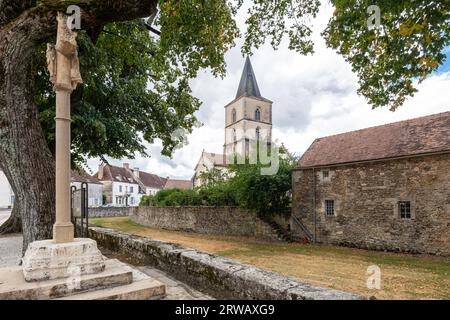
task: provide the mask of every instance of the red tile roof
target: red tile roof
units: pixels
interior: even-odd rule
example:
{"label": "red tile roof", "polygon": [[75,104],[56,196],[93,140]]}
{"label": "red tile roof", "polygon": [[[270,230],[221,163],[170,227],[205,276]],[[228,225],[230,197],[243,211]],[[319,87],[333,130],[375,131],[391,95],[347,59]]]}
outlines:
{"label": "red tile roof", "polygon": [[[168,179],[157,176],[157,175],[141,171],[139,171],[139,176],[140,177],[136,178],[132,170],[122,167],[108,165],[103,166],[103,176],[101,181],[112,181],[130,183],[138,184],[142,186],[154,188],[158,189],[162,189]],[[98,177],[98,171],[93,177]]]}
{"label": "red tile roof", "polygon": [[85,172],[79,172],[75,170],[71,170],[71,181],[74,182],[79,182],[83,183],[83,182],[87,183],[96,184],[102,184],[96,177],[92,176]]}
{"label": "red tile roof", "polygon": [[[132,172],[123,167],[113,166],[109,165],[105,165],[103,168],[103,178],[98,180],[105,181],[112,181],[130,183],[136,183],[133,175]],[[94,176],[94,177],[98,178],[98,171]]]}
{"label": "red tile roof", "polygon": [[154,174],[151,174],[146,172],[140,171],[139,174],[139,180],[147,187],[159,189],[162,189],[166,183],[167,179],[165,178],[160,177]]}
{"label": "red tile roof", "polygon": [[182,189],[192,189],[193,185],[192,181],[190,180],[184,180],[168,179],[164,187],[164,189],[175,189],[173,188]]}
{"label": "red tile roof", "polygon": [[437,114],[364,129],[316,139],[313,143],[300,159],[298,167],[307,167],[322,166],[357,162],[417,155],[431,153],[450,152],[450,112],[445,112]]}

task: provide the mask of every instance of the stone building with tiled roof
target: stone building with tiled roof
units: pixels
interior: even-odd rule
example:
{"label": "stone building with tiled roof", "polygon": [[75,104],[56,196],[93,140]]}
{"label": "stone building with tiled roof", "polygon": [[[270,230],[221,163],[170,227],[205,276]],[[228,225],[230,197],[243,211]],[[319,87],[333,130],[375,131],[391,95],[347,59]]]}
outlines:
{"label": "stone building with tiled roof", "polygon": [[374,249],[450,255],[450,111],[423,117],[316,139],[299,161],[298,166],[294,169],[293,180],[292,233],[298,237],[322,243],[351,246]]}

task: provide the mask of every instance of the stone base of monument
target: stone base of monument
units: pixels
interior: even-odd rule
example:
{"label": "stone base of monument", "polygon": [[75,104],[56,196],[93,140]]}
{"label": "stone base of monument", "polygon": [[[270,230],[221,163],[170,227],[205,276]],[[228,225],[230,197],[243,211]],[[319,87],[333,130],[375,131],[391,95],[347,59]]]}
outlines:
{"label": "stone base of monument", "polygon": [[26,281],[40,281],[71,277],[72,276],[92,274],[102,272],[105,268],[104,259],[94,240],[87,238],[76,238],[73,242],[65,243],[56,243],[52,240],[37,241],[30,243],[22,260],[23,264],[23,272]]}
{"label": "stone base of monument", "polygon": [[53,299],[76,300],[141,300],[160,299],[165,296],[165,285],[143,273],[115,259],[104,260],[104,271],[95,274],[73,275],[69,277],[50,280],[28,282],[24,279],[22,267],[13,267],[0,269],[0,300],[42,300]]}

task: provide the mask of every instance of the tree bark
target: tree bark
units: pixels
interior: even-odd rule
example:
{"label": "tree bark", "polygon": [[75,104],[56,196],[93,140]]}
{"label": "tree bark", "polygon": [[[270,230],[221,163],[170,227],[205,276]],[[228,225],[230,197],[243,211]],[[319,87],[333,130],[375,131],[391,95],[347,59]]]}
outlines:
{"label": "tree bark", "polygon": [[[67,1],[46,0],[40,1],[39,8],[29,8],[37,2],[28,0],[0,0],[2,11],[0,15],[0,162],[15,194],[15,204],[10,219],[1,227],[0,232],[18,232],[20,223],[23,234],[23,251],[31,241],[52,238],[52,229],[55,218],[55,168],[54,160],[45,139],[39,120],[35,99],[34,64],[36,47],[47,40],[56,33],[56,11],[66,12]],[[113,21],[123,21],[148,16],[156,10],[157,0],[132,0],[110,1],[84,0],[82,1],[70,1],[70,4],[79,4],[82,9],[82,25],[84,29],[94,28]]]}
{"label": "tree bark", "polygon": [[54,201],[55,188],[54,177],[54,162],[46,142],[40,124],[35,99],[35,87],[33,66],[34,64],[36,44],[24,30],[18,26],[0,40],[0,55],[1,59],[0,74],[0,112],[1,116],[0,129],[0,159],[2,166],[15,194],[15,204],[9,224],[11,231],[17,230],[17,222],[21,219],[23,234],[23,250],[27,249],[28,243],[32,241],[51,238],[55,212]]}

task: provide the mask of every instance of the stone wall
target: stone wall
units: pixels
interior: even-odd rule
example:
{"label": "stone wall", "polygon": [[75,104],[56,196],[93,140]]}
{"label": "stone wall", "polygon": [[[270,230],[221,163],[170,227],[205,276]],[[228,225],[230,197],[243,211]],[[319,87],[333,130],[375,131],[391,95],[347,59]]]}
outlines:
{"label": "stone wall", "polygon": [[[352,246],[371,249],[443,255],[450,256],[450,154],[414,158],[326,168],[315,170],[315,200],[314,199],[314,177],[312,169],[295,171],[293,175],[293,215],[301,220],[313,235],[315,229],[318,242],[328,244]],[[398,201],[411,201],[412,219],[401,219],[398,212]],[[336,214],[330,217],[325,215],[324,200],[334,200]],[[292,223],[293,233],[302,234],[297,225]],[[323,170],[328,170],[328,178],[324,178]],[[316,223],[314,225],[314,201],[315,201]]]}
{"label": "stone wall", "polygon": [[120,217],[127,216],[131,215],[131,213],[133,209],[132,207],[101,207],[97,208],[89,208],[89,218],[111,217]]}
{"label": "stone wall", "polygon": [[105,228],[90,227],[90,237],[97,241],[98,245],[131,257],[138,262],[153,266],[190,285],[196,289],[202,291],[220,299],[281,299],[286,300],[309,299],[319,300],[330,299],[337,300],[362,299],[361,296],[332,289],[323,288],[303,283],[297,279],[262,270],[250,265],[243,264],[236,261],[186,248],[173,244],[132,235]]}
{"label": "stone wall", "polygon": [[264,240],[279,240],[273,229],[265,222],[259,219],[255,213],[251,211],[233,207],[182,206],[184,207],[139,207],[134,209],[131,218],[133,222],[146,226],[163,229],[192,232],[205,234],[224,235],[243,236],[252,237]]}

